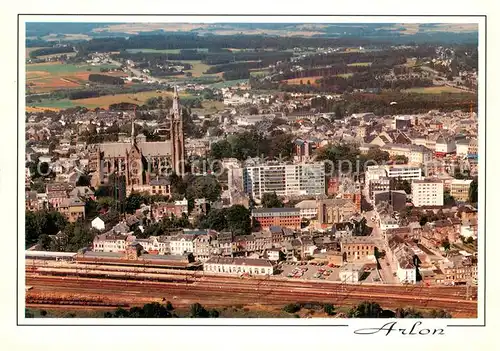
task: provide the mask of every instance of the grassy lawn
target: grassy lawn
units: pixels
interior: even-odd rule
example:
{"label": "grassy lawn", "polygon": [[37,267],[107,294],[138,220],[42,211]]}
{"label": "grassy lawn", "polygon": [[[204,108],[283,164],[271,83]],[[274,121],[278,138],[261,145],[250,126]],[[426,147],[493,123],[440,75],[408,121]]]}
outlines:
{"label": "grassy lawn", "polygon": [[260,70],[250,71],[250,75],[252,76],[265,75],[269,73],[268,69],[262,69],[264,70]]}
{"label": "grassy lawn", "polygon": [[209,87],[218,89],[226,87],[236,86],[238,84],[246,84],[248,83],[248,79],[239,79],[241,80],[236,80],[220,82],[209,85]]}
{"label": "grassy lawn", "polygon": [[353,63],[346,65],[349,66],[371,66],[372,63],[370,62],[359,62],[357,63]]}
{"label": "grassy lawn", "polygon": [[38,108],[60,109],[64,109],[68,108],[75,107],[75,105],[72,100],[67,99],[55,100],[49,99],[45,99],[47,100],[42,100],[41,104],[36,102],[32,103],[29,103],[27,106]]}
{"label": "grassy lawn", "polygon": [[348,78],[354,75],[352,74],[354,73],[348,73],[344,74],[339,74],[336,76],[344,78]]}
{"label": "grassy lawn", "polygon": [[450,93],[464,93],[464,91],[457,88],[446,86],[436,86],[432,87],[424,87],[412,88],[404,90],[404,92],[411,93],[431,94]]}
{"label": "grassy lawn", "polygon": [[206,100],[202,102],[202,108],[195,108],[191,109],[193,113],[195,113],[199,115],[203,115],[215,113],[224,109],[224,103],[220,101]]}
{"label": "grassy lawn", "polygon": [[204,75],[204,71],[205,73],[211,66],[206,64],[199,60],[189,61],[181,61],[179,62],[191,64],[192,68],[191,70],[184,71],[187,72],[191,72],[193,77],[199,77]]}

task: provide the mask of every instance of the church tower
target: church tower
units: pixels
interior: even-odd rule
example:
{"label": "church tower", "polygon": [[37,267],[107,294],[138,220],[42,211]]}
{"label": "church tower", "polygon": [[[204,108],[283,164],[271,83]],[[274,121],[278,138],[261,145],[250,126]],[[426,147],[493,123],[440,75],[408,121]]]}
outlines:
{"label": "church tower", "polygon": [[177,175],[182,176],[184,175],[185,150],[184,147],[184,138],[182,116],[180,108],[178,91],[176,86],[174,88],[173,104],[171,114],[171,134],[172,156],[173,169]]}
{"label": "church tower", "polygon": [[128,187],[134,188],[134,186],[140,186],[144,184],[143,174],[144,170],[141,150],[139,148],[136,143],[135,134],[135,116],[133,116],[132,119],[131,142],[131,146],[127,156],[126,181]]}

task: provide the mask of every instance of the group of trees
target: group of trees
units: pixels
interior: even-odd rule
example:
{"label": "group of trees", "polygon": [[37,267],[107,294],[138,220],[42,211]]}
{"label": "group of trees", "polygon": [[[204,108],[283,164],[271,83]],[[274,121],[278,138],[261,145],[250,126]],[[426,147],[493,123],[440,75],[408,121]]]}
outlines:
{"label": "group of trees", "polygon": [[222,140],[212,144],[210,155],[215,159],[220,159],[233,157],[241,160],[245,160],[250,157],[259,157],[263,155],[267,157],[290,157],[293,151],[293,135],[278,131],[273,132],[267,137],[253,129],[252,130],[239,133],[233,134]]}
{"label": "group of trees", "polygon": [[[104,318],[179,318],[179,315],[175,312],[175,308],[169,300],[164,305],[156,302],[146,304],[142,307],[133,307],[129,309],[118,308],[113,312],[105,312]],[[214,309],[207,309],[199,303],[191,304],[189,315],[190,318],[219,318],[219,312]]]}
{"label": "group of trees", "polygon": [[59,46],[57,47],[50,47],[37,49],[30,52],[30,56],[31,58],[35,58],[39,56],[49,55],[60,54],[69,53],[74,51],[72,46]]}
{"label": "group of trees", "polygon": [[122,38],[117,37],[97,38],[91,40],[78,42],[76,47],[82,55],[93,52],[103,52],[118,51],[128,49],[195,49],[199,48],[218,49],[230,48],[243,49],[251,48],[260,49],[274,49],[279,50],[292,49],[296,47],[323,47],[354,46],[367,45],[371,43],[368,39],[354,37],[352,38],[320,38],[292,36],[241,35],[221,35],[201,36],[196,33],[168,33],[168,35],[164,34],[147,34]]}
{"label": "group of trees", "polygon": [[358,148],[353,145],[344,144],[342,145],[329,145],[316,150],[317,160],[322,160],[331,161],[326,164],[326,172],[359,173],[365,173],[365,166],[374,165],[373,161],[377,164],[384,164],[390,160],[390,156],[388,152],[379,149],[375,147],[370,149],[366,154],[362,154]]}
{"label": "group of trees", "polygon": [[[68,224],[67,219],[63,215],[56,211],[36,211],[38,212],[27,211],[25,215],[25,240],[26,248],[37,243],[42,235],[54,235],[65,228]],[[46,237],[42,238],[46,241]]]}
{"label": "group of trees", "polygon": [[350,318],[451,318],[451,315],[447,312],[443,310],[432,310],[428,313],[424,313],[420,311],[416,310],[412,308],[397,308],[395,311],[383,309],[378,303],[374,302],[365,301],[350,309],[347,315]]}
{"label": "group of trees", "polygon": [[218,209],[211,209],[206,216],[199,217],[199,227],[205,229],[211,229],[219,231],[224,231],[226,230],[231,232],[235,235],[247,235],[251,233],[252,227],[250,216],[250,211],[242,205],[234,205],[228,208]]}
{"label": "group of trees", "polygon": [[35,212],[27,211],[25,217],[25,244],[27,248],[35,244],[39,244],[43,250],[67,252],[75,252],[80,249],[89,245],[96,235],[96,231],[90,227],[88,223],[80,221],[73,223],[68,223],[67,219],[61,214],[55,211],[44,211]]}
{"label": "group of trees", "polygon": [[265,193],[263,194],[261,199],[261,203],[264,208],[280,208],[284,207],[284,204],[281,200],[277,195],[276,192],[272,192],[274,193]]}
{"label": "group of trees", "polygon": [[89,81],[92,82],[105,84],[118,85],[123,85],[124,83],[123,79],[119,77],[117,77],[101,74],[90,74],[88,78]]}

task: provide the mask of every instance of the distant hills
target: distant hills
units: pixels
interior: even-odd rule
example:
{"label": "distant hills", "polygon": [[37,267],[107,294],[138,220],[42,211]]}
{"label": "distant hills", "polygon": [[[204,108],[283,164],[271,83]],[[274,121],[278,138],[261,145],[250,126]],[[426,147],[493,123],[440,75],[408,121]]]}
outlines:
{"label": "distant hills", "polygon": [[34,22],[26,24],[26,38],[50,41],[59,40],[88,40],[101,37],[123,37],[148,34],[188,33],[202,35],[237,35],[295,36],[302,37],[337,38],[341,37],[370,39],[376,41],[384,41],[396,44],[415,43],[477,43],[478,37],[478,29],[476,24],[440,23],[403,24],[397,23],[215,23],[211,24],[195,23],[81,23]]}

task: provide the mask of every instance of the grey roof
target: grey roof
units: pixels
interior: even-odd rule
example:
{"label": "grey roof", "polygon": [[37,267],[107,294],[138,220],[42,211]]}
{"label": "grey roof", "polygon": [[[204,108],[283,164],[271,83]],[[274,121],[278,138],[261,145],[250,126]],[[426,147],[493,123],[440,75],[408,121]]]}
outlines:
{"label": "grey roof", "polygon": [[209,264],[219,264],[247,266],[251,266],[272,267],[272,263],[267,260],[261,259],[239,258],[230,258],[216,257],[212,257],[204,263]]}
{"label": "grey roof", "polygon": [[[142,142],[137,143],[138,148],[139,148],[144,156],[164,156],[171,155],[171,149],[172,149],[170,141],[162,141],[160,142]],[[130,151],[131,145],[130,143],[118,142],[113,143],[103,143],[99,145],[100,149],[104,153],[104,157],[124,157]]]}
{"label": "grey roof", "polygon": [[87,251],[84,253],[84,257],[99,257],[116,258],[120,258],[124,255],[122,253],[114,252],[99,252],[91,251]]}

